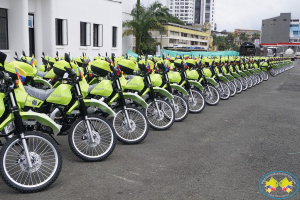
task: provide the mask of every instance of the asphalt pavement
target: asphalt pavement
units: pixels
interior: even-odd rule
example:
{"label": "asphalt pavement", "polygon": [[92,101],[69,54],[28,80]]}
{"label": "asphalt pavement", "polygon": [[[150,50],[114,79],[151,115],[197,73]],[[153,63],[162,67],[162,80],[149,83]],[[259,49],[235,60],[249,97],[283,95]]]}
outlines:
{"label": "asphalt pavement", "polygon": [[[287,171],[300,179],[300,136],[299,132],[300,118],[300,61],[296,61],[293,69],[275,77],[270,77],[269,80],[228,100],[222,101],[216,106],[207,106],[201,114],[191,114],[182,122],[175,123],[168,131],[150,131],[146,139],[141,144],[130,146],[118,143],[114,151],[105,161],[94,163],[85,162],[76,157],[70,150],[66,136],[57,137],[63,157],[63,168],[59,177],[51,186],[44,191],[32,194],[21,194],[8,187],[4,182],[0,180],[0,199],[68,199],[173,199],[206,199],[228,199],[232,200],[251,199],[269,199],[259,191],[259,180],[266,174],[273,171]],[[299,192],[289,199],[300,199],[300,190]]]}

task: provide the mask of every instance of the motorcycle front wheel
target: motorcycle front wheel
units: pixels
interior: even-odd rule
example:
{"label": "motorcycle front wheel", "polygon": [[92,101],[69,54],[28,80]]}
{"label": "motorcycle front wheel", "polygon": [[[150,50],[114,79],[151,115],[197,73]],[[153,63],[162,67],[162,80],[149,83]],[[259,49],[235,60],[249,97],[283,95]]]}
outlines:
{"label": "motorcycle front wheel", "polygon": [[156,98],[153,102],[152,99],[148,104],[148,105],[146,109],[146,115],[149,122],[150,127],[157,130],[166,130],[170,128],[173,124],[175,120],[175,114],[174,110],[172,106],[167,100],[161,99]]}
{"label": "motorcycle front wheel", "polygon": [[230,81],[227,83],[230,90],[230,97],[234,97],[236,94],[237,89],[234,83],[235,82]]}
{"label": "motorcycle front wheel", "polygon": [[[126,110],[124,108],[120,108],[116,113],[116,115],[113,120],[113,126],[115,130],[117,137],[117,139],[121,142],[125,144],[136,144],[144,140],[146,137],[148,133],[149,129],[149,124],[147,119],[144,113],[137,109],[133,107],[126,106]],[[127,113],[128,117],[129,121],[128,122],[126,115],[126,111]]]}
{"label": "motorcycle front wheel", "polygon": [[204,98],[202,94],[198,90],[194,89],[190,89],[189,94],[186,98],[188,102],[189,106],[189,111],[192,113],[199,113],[203,111],[206,103]]}
{"label": "motorcycle front wheel", "polygon": [[[188,115],[189,111],[189,107],[188,103],[184,98],[184,97],[179,94],[173,94],[174,99],[173,100],[173,101],[169,101],[172,105],[174,109],[175,115],[175,122],[179,122],[184,120]],[[173,103],[174,102],[174,105]]]}
{"label": "motorcycle front wheel", "polygon": [[0,155],[1,176],[5,183],[12,188],[20,192],[26,193],[42,191],[49,186],[56,180],[60,173],[62,165],[62,158],[61,153],[57,145],[54,140],[47,136],[41,133],[37,132],[26,132],[25,136],[29,154],[32,164],[31,168],[29,167],[27,157],[26,157],[22,141],[19,137],[15,136],[9,139],[7,143],[5,143],[1,150]]}
{"label": "motorcycle front wheel", "polygon": [[[81,118],[75,121],[72,126],[68,135],[69,145],[74,154],[81,159],[87,161],[92,162],[104,160],[106,158],[112,153],[115,147],[116,143],[116,138],[114,130],[111,125],[109,121],[103,117],[96,115],[90,114],[87,119],[89,123],[92,133],[89,133],[87,123],[85,119]],[[93,140],[90,138],[93,137]]]}

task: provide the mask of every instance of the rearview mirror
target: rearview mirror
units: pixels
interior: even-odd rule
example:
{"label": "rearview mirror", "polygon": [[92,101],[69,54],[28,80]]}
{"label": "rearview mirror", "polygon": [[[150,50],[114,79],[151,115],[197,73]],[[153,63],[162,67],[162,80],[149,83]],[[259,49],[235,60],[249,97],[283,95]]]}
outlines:
{"label": "rearview mirror", "polygon": [[24,51],[22,51],[22,55],[26,57],[26,55]]}
{"label": "rearview mirror", "polygon": [[65,53],[65,61],[69,63],[70,63],[70,58],[69,54]]}

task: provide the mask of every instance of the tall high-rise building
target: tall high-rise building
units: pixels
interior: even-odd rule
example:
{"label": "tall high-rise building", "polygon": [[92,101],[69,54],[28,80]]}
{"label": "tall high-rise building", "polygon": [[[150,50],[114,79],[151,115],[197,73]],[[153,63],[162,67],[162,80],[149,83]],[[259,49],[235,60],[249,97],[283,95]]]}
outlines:
{"label": "tall high-rise building", "polygon": [[198,24],[203,25],[208,22],[211,26],[211,30],[216,30],[217,26],[215,22],[215,0],[167,0],[167,5],[170,10],[170,14],[177,17],[183,21],[187,24]]}
{"label": "tall high-rise building", "polygon": [[195,0],[194,23],[204,25],[205,23],[209,23],[211,25],[211,29],[214,30],[216,30],[217,26],[215,22],[215,0]]}
{"label": "tall high-rise building", "polygon": [[181,20],[185,22],[187,24],[193,24],[194,22],[194,16],[195,0],[167,0],[167,7],[169,8],[170,12],[172,15],[177,17]]}

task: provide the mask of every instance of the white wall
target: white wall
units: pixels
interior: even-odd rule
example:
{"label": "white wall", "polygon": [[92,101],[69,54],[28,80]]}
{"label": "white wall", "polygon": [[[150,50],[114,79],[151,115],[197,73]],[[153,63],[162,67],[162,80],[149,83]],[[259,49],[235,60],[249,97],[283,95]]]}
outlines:
{"label": "white wall", "polygon": [[[87,10],[85,1],[79,0],[72,0],[72,4],[67,0],[55,0],[55,18],[68,19],[68,46],[56,46],[55,52],[57,50],[61,56],[65,53],[71,52],[71,56],[77,57],[82,55],[82,51],[92,58],[98,54],[105,55],[106,51],[110,55],[115,52],[116,56],[121,56],[122,52],[122,4],[115,2],[108,1],[104,0],[89,0],[88,4],[93,6],[89,6]],[[80,47],[80,21],[85,22],[91,22],[91,29],[93,29],[93,23],[103,25],[103,47],[93,47],[93,30],[91,30],[91,46]],[[112,27],[114,26],[118,27],[117,38],[117,48],[112,48]]]}
{"label": "white wall", "polygon": [[[83,51],[92,58],[99,53],[103,56],[107,51],[108,55],[115,52],[116,56],[122,56],[122,4],[120,0],[116,2],[104,0],[89,0],[88,5],[94,5],[87,7],[86,1],[80,0],[1,0],[0,7],[8,9],[8,24],[9,46],[9,50],[0,50],[4,52],[8,55],[7,61],[13,61],[14,53],[16,50],[20,56],[23,49],[28,56],[29,52],[28,14],[29,13],[34,14],[35,46],[35,55],[40,65],[42,52],[50,56],[55,56],[56,51],[58,51],[60,55],[70,52],[73,57],[81,56]],[[56,46],[55,25],[55,18],[68,19],[68,45],[64,46]],[[80,21],[91,23],[91,46],[84,47],[80,47]],[[94,48],[93,45],[93,27],[93,23],[99,24],[103,24],[103,46]],[[114,26],[118,27],[117,38],[117,47],[112,49],[112,27]]]}
{"label": "white wall", "polygon": [[[123,1],[122,10],[122,21],[130,20],[133,18],[130,15],[131,11],[136,3],[136,0],[127,0],[125,1],[127,2]],[[126,54],[129,49],[132,50],[133,42],[133,36],[125,36],[127,37],[123,37],[122,42],[122,53],[123,55]]]}

